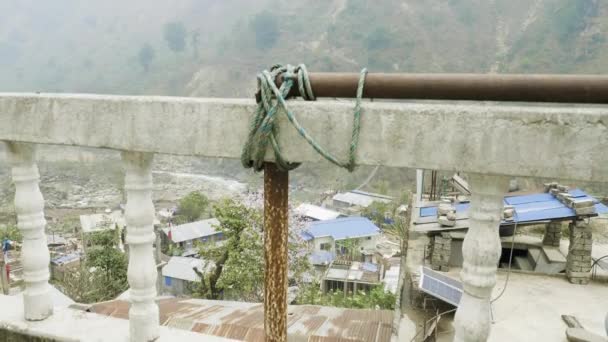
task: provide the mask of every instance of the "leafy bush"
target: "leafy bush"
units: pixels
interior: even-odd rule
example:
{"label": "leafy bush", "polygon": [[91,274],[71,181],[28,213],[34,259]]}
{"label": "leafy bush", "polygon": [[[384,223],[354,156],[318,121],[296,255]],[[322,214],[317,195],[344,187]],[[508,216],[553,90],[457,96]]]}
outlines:
{"label": "leafy bush", "polygon": [[376,309],[393,310],[396,303],[396,296],[392,293],[385,290],[383,285],[376,286],[367,293],[363,291],[359,291],[355,294],[348,294],[345,296],[343,290],[331,291],[324,294],[321,292],[319,284],[315,282],[303,287],[296,301],[299,304],[304,304],[330,306],[350,308],[371,309]]}
{"label": "leafy bush", "polygon": [[191,192],[179,201],[178,210],[176,221],[186,221],[183,223],[191,222],[195,221],[200,218],[207,208],[209,203],[209,201],[206,196],[205,196],[199,192]]}
{"label": "leafy bush", "polygon": [[21,242],[22,241],[22,237],[21,233],[17,227],[13,225],[9,225],[9,226],[0,227],[0,242],[6,239],[13,241]]}
{"label": "leafy bush", "polygon": [[574,37],[586,28],[587,17],[597,10],[597,5],[595,1],[591,0],[580,0],[574,1],[566,0],[562,7],[558,9],[553,16],[553,23],[559,39],[562,43]]}
{"label": "leafy bush", "polygon": [[124,291],[128,289],[127,274],[128,261],[126,256],[118,247],[119,240],[118,230],[107,230],[88,234],[87,239],[91,246],[87,248],[86,258],[79,268],[65,272],[62,279],[57,281],[57,285],[62,288],[67,295],[78,302],[86,303],[90,303],[113,299]]}

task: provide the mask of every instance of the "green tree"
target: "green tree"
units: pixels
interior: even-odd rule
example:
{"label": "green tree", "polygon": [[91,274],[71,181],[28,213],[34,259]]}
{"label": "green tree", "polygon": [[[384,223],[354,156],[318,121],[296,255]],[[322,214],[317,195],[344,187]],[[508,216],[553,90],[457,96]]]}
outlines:
{"label": "green tree", "polygon": [[[262,222],[262,214],[260,210],[249,208],[231,199],[218,202],[214,207],[214,215],[220,223],[216,229],[224,234],[225,241],[220,244],[200,246],[199,255],[213,266],[209,272],[198,273],[202,280],[193,287],[193,296],[202,298],[215,299],[219,298],[259,302],[263,299],[264,272],[264,252]],[[289,247],[289,265],[290,283],[295,284],[301,283],[301,277],[310,267],[306,254],[302,252],[299,241],[295,239],[290,239]]]}
{"label": "green tree", "polygon": [[83,263],[82,266],[64,273],[63,277],[57,284],[65,294],[78,303],[93,303],[113,298],[106,295],[105,282],[102,275],[97,272],[93,272]]}
{"label": "green tree", "polygon": [[198,273],[202,280],[193,289],[193,296],[210,299],[218,299],[222,294],[232,298],[238,297],[249,300],[258,300],[262,294],[263,278],[263,245],[261,231],[261,213],[229,199],[218,202],[214,207],[214,215],[220,223],[216,229],[223,234],[225,240],[222,244],[208,245],[200,248],[199,253],[202,258],[213,265],[212,270],[206,273]]}
{"label": "green tree", "polygon": [[359,248],[360,244],[360,239],[346,239],[342,240],[336,241],[336,245],[344,249],[344,253],[341,256],[353,261],[360,261],[361,255]]}
{"label": "green tree", "polygon": [[86,259],[81,260],[81,266],[64,273],[62,279],[57,280],[56,285],[62,289],[69,297],[80,303],[91,303],[113,299],[128,288],[127,275],[128,262],[125,254],[118,249],[120,236],[113,229],[88,234],[87,240],[90,245],[87,250]]}
{"label": "green tree", "polygon": [[368,50],[378,50],[385,49],[389,47],[391,43],[391,36],[387,29],[383,27],[377,27],[368,35],[366,39],[366,43]]}
{"label": "green tree", "polygon": [[165,24],[164,27],[164,37],[170,49],[175,52],[180,52],[184,50],[186,46],[186,40],[187,32],[185,27],[182,22],[173,21]]}
{"label": "green tree", "polygon": [[149,43],[145,43],[140,49],[138,53],[138,59],[140,64],[143,68],[146,73],[149,69],[150,64],[155,57],[155,51]]}
{"label": "green tree", "polygon": [[359,291],[345,295],[343,291],[339,290],[335,291],[330,291],[324,294],[320,291],[320,286],[318,282],[314,282],[302,287],[296,302],[301,305],[304,304],[319,305],[350,308],[373,309],[393,310],[396,303],[396,295],[385,290],[383,285],[378,285],[372,288],[369,292]]}
{"label": "green tree", "polygon": [[387,213],[392,217],[396,208],[395,203],[388,203],[375,201],[362,211],[362,216],[366,217],[379,227],[383,227],[385,224],[385,217]]}
{"label": "green tree", "polygon": [[251,23],[251,26],[255,34],[256,46],[260,49],[265,49],[273,47],[276,43],[278,39],[279,35],[279,30],[278,21],[277,17],[268,11],[264,11],[257,14],[253,19]]}
{"label": "green tree", "polygon": [[22,237],[21,233],[17,227],[13,225],[9,225],[9,226],[0,227],[0,242],[4,240],[4,239],[8,239],[14,241],[20,242],[22,241]]}
{"label": "green tree", "polygon": [[201,193],[196,191],[190,193],[180,200],[178,206],[177,220],[180,221],[180,218],[186,222],[191,222],[195,221],[200,218],[207,208],[209,204],[209,199]]}
{"label": "green tree", "polygon": [[128,261],[126,255],[118,249],[118,245],[117,236],[113,230],[106,230],[104,231],[90,233],[87,240],[92,244],[88,249],[85,263],[89,270],[93,267],[95,275],[94,278],[103,284],[103,288],[106,294],[104,297],[108,299],[113,298],[128,288],[127,277],[127,273]]}

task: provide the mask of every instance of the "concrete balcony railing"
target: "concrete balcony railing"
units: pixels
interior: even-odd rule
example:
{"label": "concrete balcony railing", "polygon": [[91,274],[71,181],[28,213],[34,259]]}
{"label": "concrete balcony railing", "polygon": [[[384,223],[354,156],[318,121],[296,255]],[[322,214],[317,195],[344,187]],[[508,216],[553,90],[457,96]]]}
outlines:
{"label": "concrete balcony railing", "polygon": [[[77,339],[103,331],[99,329],[82,330],[83,326],[73,325],[64,330],[51,328],[71,317],[54,317],[48,282],[49,253],[45,241],[44,201],[38,186],[39,178],[35,155],[36,144],[68,145],[121,150],[126,171],[125,186],[127,197],[126,215],[130,253],[128,276],[132,303],[129,314],[129,337],[133,341],[165,340],[164,328],[159,328],[158,308],[154,302],[156,271],[152,253],[154,209],[151,196],[152,182],[151,168],[154,154],[172,154],[211,157],[239,158],[248,132],[250,118],[255,109],[255,102],[246,100],[80,95],[60,95],[0,94],[0,140],[7,143],[16,190],[15,201],[19,227],[24,235],[22,258],[26,286],[22,309],[0,316],[0,324],[18,330],[38,332],[43,337],[46,330],[52,338]],[[459,171],[469,174],[472,196],[470,213],[471,223],[463,248],[464,262],[462,274],[464,293],[456,318],[456,341],[482,341],[487,339],[490,329],[489,298],[496,281],[496,267],[500,251],[498,228],[509,177],[518,176],[601,182],[608,182],[608,113],[605,106],[583,105],[509,105],[490,103],[405,103],[374,102],[365,104],[357,160],[358,164]],[[333,101],[306,102],[292,101],[290,105],[302,125],[335,155],[346,156],[352,128],[352,104]],[[315,162],[322,159],[313,149],[300,142],[298,134],[281,116],[280,144],[287,159],[293,162]],[[109,336],[94,336],[98,340],[116,340]],[[126,336],[126,327],[116,327]]]}

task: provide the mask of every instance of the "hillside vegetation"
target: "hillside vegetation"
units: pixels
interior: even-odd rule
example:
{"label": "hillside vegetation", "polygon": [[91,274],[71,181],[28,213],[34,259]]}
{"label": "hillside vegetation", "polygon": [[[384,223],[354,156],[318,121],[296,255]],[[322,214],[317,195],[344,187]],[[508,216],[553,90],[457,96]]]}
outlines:
{"label": "hillside vegetation", "polygon": [[75,0],[44,2],[32,0],[4,0],[0,5],[0,91],[82,92],[208,96],[250,96],[255,84],[255,73],[275,63],[306,63],[312,71],[355,71],[366,66],[372,71],[407,72],[601,73],[608,69],[608,3],[597,0],[431,0],[426,1],[380,0],[320,0],[299,2],[280,0],[184,0],[176,2],[149,0],[83,2]]}

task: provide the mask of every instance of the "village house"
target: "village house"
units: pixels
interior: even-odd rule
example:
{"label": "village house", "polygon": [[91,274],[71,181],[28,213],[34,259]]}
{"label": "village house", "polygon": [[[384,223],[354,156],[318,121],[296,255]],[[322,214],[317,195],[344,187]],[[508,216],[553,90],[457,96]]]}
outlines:
{"label": "village house", "polygon": [[113,230],[117,227],[121,229],[125,229],[126,225],[124,217],[121,211],[114,211],[112,212],[100,213],[85,215],[80,215],[80,220],[82,233],[84,234],[111,229]]}
{"label": "village house", "polygon": [[342,193],[338,193],[332,197],[332,205],[337,209],[360,209],[369,207],[373,202],[390,203],[395,199],[392,197],[379,194],[371,193],[358,190],[353,190],[348,192]]}
{"label": "village house", "polygon": [[189,295],[192,289],[193,283],[198,282],[201,280],[200,276],[193,270],[196,269],[200,272],[205,271],[205,261],[197,258],[175,256],[170,258],[167,264],[162,269],[163,284],[162,289],[162,293],[178,296]]}
{"label": "village house", "polygon": [[174,226],[161,229],[165,233],[161,235],[161,245],[163,250],[167,250],[175,247],[179,248],[182,252],[181,256],[192,256],[197,255],[196,245],[200,243],[215,243],[223,240],[224,238],[223,233],[216,230],[220,223],[216,218],[212,218]]}
{"label": "village house", "polygon": [[[560,185],[560,190],[556,190],[539,193],[515,194],[511,193],[504,197],[504,212],[498,228],[501,239],[502,250],[498,268],[502,268],[550,274],[565,273],[571,282],[588,283],[590,276],[592,257],[599,258],[601,253],[592,256],[591,242],[591,232],[588,221],[598,215],[608,213],[607,207],[580,189],[573,189]],[[463,263],[462,245],[470,223],[469,202],[459,203],[452,203],[444,201],[440,203],[435,201],[421,201],[414,212],[411,231],[427,234],[430,240],[429,248],[430,266],[435,271],[448,271],[450,267],[461,267]],[[514,235],[516,229],[522,229],[527,226],[544,227],[542,239],[534,239],[527,236]],[[562,230],[566,228],[584,237],[586,241],[571,241],[572,247],[561,243]],[[444,210],[451,212],[442,218]],[[578,258],[586,258],[582,262],[578,262]],[[446,219],[451,215],[451,220]]]}
{"label": "village house", "polygon": [[69,248],[67,239],[61,235],[54,232],[46,234],[47,241],[47,245],[51,254],[61,254],[66,253]]}
{"label": "village house", "polygon": [[81,256],[80,252],[73,252],[73,253],[62,255],[51,259],[50,264],[51,274],[51,278],[55,280],[63,280],[66,273],[72,271],[80,266]]}
{"label": "village house", "polygon": [[298,206],[295,210],[296,214],[308,220],[317,221],[332,220],[344,216],[339,212],[323,207],[307,203],[303,203]]}
{"label": "village house", "polygon": [[381,264],[377,264],[366,262],[339,260],[335,260],[327,269],[322,279],[321,286],[322,293],[337,291],[342,291],[345,296],[354,294],[359,291],[368,292],[374,287],[380,285],[382,281],[382,276],[384,272],[384,268]]}
{"label": "village house", "polygon": [[331,220],[310,222],[301,235],[304,240],[308,242],[309,247],[311,251],[311,262],[314,264],[326,264],[334,260],[336,256],[345,257],[358,261],[373,262],[377,262],[376,244],[380,235],[380,230],[375,224],[365,217],[347,217]]}

